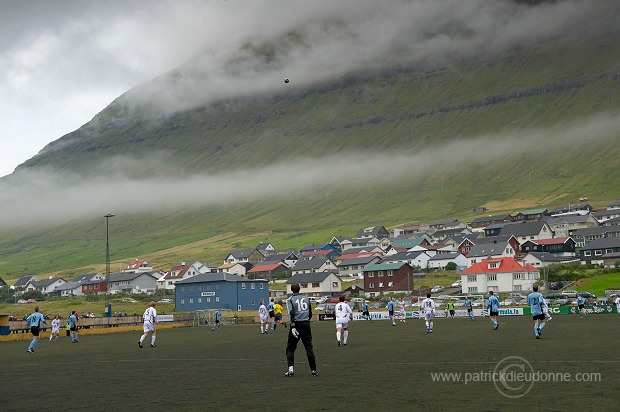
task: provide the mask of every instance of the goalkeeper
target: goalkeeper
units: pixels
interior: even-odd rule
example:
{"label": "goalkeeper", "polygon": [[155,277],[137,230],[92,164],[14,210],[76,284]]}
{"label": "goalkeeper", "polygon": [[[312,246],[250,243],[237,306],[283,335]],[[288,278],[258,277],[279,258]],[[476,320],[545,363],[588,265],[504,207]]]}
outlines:
{"label": "goalkeeper", "polygon": [[294,374],[294,354],[300,339],[305,348],[312,376],[318,376],[313,348],[310,321],[312,314],[311,306],[308,298],[300,293],[300,285],[297,283],[292,283],[291,288],[293,295],[288,298],[286,303],[290,319],[290,325],[286,349],[286,353],[288,366],[288,370],[284,375],[291,378]]}

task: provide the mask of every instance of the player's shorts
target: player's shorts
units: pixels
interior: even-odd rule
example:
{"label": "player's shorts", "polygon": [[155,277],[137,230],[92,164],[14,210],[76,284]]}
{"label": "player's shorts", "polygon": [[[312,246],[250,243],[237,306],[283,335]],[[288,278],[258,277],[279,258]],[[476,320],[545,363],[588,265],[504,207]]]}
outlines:
{"label": "player's shorts", "polygon": [[260,322],[263,323],[268,323],[269,319],[268,321],[268,317],[260,317]]}
{"label": "player's shorts", "polygon": [[281,321],[282,319],[282,315],[281,313],[279,314],[275,314],[275,321]]}
{"label": "player's shorts", "polygon": [[472,313],[473,311],[473,309],[467,309],[468,314],[469,313]]}
{"label": "player's shorts", "polygon": [[389,312],[389,316],[391,317],[394,316],[394,311],[392,310],[387,311]]}
{"label": "player's shorts", "polygon": [[433,320],[434,318],[434,313],[432,312],[425,312],[424,316],[425,318],[425,320]]}
{"label": "player's shorts", "polygon": [[499,312],[497,311],[490,311],[490,315],[488,316],[498,316],[499,314]]}
{"label": "player's shorts", "polygon": [[366,316],[370,317],[370,315],[369,311],[364,311],[363,313],[362,311],[362,316]]}
{"label": "player's shorts", "polygon": [[73,326],[75,327],[70,327],[70,331],[73,331],[74,332],[78,330],[77,326]]}
{"label": "player's shorts", "polygon": [[270,312],[269,310],[269,316],[270,318],[274,318],[275,313],[274,312],[272,309]]}
{"label": "player's shorts", "polygon": [[40,330],[38,326],[31,326],[31,332],[33,336],[39,336]]}
{"label": "player's shorts", "polygon": [[455,314],[455,310],[450,310],[449,313],[450,311],[450,315],[454,315]]}
{"label": "player's shorts", "polygon": [[545,320],[545,314],[537,314],[539,315],[534,315],[532,316],[533,320]]}
{"label": "player's shorts", "polygon": [[578,307],[580,310],[584,308],[584,305],[582,304],[580,305],[578,305]]}
{"label": "player's shorts", "polygon": [[336,328],[348,329],[348,322],[349,324],[348,318],[346,319],[338,319],[336,322]]}
{"label": "player's shorts", "polygon": [[144,322],[144,326],[143,327],[144,333],[153,332],[155,331],[155,325],[150,322]]}
{"label": "player's shorts", "polygon": [[59,332],[59,328],[52,328],[52,329],[51,333],[55,333],[58,334]]}

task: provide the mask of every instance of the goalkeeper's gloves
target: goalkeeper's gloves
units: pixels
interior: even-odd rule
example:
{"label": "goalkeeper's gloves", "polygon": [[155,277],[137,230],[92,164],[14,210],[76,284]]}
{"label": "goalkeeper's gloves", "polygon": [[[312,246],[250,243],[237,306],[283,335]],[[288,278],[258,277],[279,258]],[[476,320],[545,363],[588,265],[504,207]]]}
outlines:
{"label": "goalkeeper's gloves", "polygon": [[292,334],[295,338],[299,338],[299,333],[296,328],[292,327],[294,328],[291,328],[291,332]]}

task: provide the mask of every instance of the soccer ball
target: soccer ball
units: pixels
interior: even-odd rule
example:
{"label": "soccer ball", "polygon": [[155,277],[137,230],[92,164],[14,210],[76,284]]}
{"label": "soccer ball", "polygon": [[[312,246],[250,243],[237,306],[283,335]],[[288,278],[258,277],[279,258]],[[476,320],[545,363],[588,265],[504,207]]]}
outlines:
{"label": "soccer ball", "polygon": [[285,83],[289,83],[289,79],[287,78],[285,78],[284,81]]}

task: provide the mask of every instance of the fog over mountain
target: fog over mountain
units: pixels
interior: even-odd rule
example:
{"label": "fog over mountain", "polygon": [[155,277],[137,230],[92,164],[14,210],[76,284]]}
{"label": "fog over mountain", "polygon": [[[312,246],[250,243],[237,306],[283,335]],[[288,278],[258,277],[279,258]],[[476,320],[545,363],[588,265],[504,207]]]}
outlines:
{"label": "fog over mountain", "polygon": [[[31,72],[8,71],[13,85],[28,81],[29,76],[48,76],[43,67],[52,60],[58,62],[49,69],[62,79],[60,86],[85,78],[91,85],[99,81],[112,90],[117,79],[139,82],[110,105],[119,108],[116,120],[132,120],[137,115],[155,119],[225,99],[293,92],[356,70],[388,67],[406,64],[435,68],[471,58],[492,58],[495,54],[563,37],[579,38],[582,34],[620,25],[620,2],[613,0],[565,0],[530,6],[507,0],[417,0],[403,1],[361,0],[273,1],[207,1],[117,2],[117,8],[95,3],[87,5],[87,12],[66,7],[66,15],[55,20],[55,27],[30,50]],[[115,211],[119,213],[190,207],[290,195],[290,183],[310,188],[330,180],[330,164],[345,163],[351,175],[365,171],[369,179],[359,184],[422,176],[434,165],[451,169],[463,164],[481,162],[493,151],[499,156],[515,153],[532,154],[562,145],[609,139],[620,125],[618,118],[599,116],[588,120],[536,130],[525,136],[487,135],[419,152],[369,153],[362,151],[318,159],[309,158],[232,172],[137,180],[129,178],[132,168],[148,168],[170,157],[164,150],[126,158],[117,156],[92,165],[90,173],[60,172],[51,167],[34,170],[23,169],[0,184],[0,227],[35,222],[57,222]],[[42,150],[62,150],[73,142],[69,137]],[[75,69],[76,62],[59,59],[71,49],[79,57],[79,70]],[[119,64],[101,71],[97,68],[109,59]],[[179,198],[175,193],[191,192],[195,195]],[[0,62],[11,69],[11,61],[5,57]],[[62,87],[53,90],[61,96]],[[489,144],[502,140],[502,145]]]}

